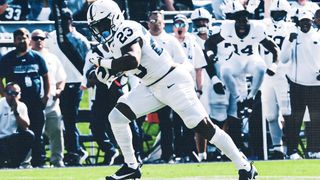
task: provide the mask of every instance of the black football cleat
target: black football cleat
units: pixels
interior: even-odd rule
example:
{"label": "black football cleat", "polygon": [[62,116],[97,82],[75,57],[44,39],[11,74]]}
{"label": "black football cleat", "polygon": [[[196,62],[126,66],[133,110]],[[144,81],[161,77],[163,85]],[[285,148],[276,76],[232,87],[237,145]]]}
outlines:
{"label": "black football cleat", "polygon": [[247,171],[244,169],[239,170],[238,175],[239,173],[239,180],[251,180],[255,179],[255,178],[258,174],[257,169],[256,169],[254,165],[253,167],[253,162],[250,163],[251,168],[250,171]]}
{"label": "black football cleat", "polygon": [[114,175],[110,176],[106,176],[105,180],[117,180],[134,179],[140,179],[141,177],[141,173],[140,166],[141,168],[140,164],[137,169],[130,168],[127,164],[124,164]]}

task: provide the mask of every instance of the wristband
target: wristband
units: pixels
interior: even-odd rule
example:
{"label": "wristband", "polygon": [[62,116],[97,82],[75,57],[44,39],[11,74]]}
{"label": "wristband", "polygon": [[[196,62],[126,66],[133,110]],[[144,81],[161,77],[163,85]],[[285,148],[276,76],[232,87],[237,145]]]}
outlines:
{"label": "wristband", "polygon": [[214,54],[212,50],[210,50],[206,52],[207,56],[209,57]]}
{"label": "wristband", "polygon": [[272,71],[272,72],[276,72],[277,68],[278,65],[276,63],[272,63],[270,67],[268,69]]}
{"label": "wristband", "polygon": [[111,69],[112,59],[103,59],[105,60],[101,60],[100,65],[101,66],[107,68],[107,69]]}

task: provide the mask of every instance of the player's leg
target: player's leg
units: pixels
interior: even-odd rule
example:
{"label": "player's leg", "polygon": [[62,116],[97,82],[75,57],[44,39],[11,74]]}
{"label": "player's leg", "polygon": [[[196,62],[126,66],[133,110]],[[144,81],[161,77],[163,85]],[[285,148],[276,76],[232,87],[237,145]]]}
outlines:
{"label": "player's leg", "polygon": [[270,151],[270,158],[273,159],[283,159],[284,157],[284,152],[282,144],[282,128],[280,124],[279,111],[279,106],[276,95],[273,81],[275,81],[275,79],[269,76],[266,76],[263,83],[262,88],[262,97],[261,95],[262,103],[262,110],[264,119],[262,120],[267,120],[269,126],[270,134],[272,142],[273,148],[271,153]]}
{"label": "player's leg", "polygon": [[264,76],[266,71],[266,67],[265,63],[262,58],[258,55],[251,55],[253,56],[249,56],[248,62],[246,66],[246,72],[252,75],[252,81],[251,90],[247,97],[247,99],[251,99],[254,98],[258,91],[263,81]]}
{"label": "player's leg", "polygon": [[[193,88],[193,82],[192,77],[187,74],[182,68],[178,68],[168,75],[168,77],[164,78],[163,81],[151,89],[159,100],[170,106],[173,110],[179,114],[188,128],[193,129],[200,134],[225,153],[235,164],[241,175],[245,174],[247,176],[256,175],[256,171],[254,167],[250,165],[242,153],[238,149],[228,134],[215,125],[209,120],[208,115],[198,98]],[[173,84],[172,83],[176,84],[167,89],[167,85]]]}
{"label": "player's leg", "polygon": [[[200,97],[200,101],[204,107],[207,111],[208,112],[210,112],[210,107],[209,102],[210,98],[209,97],[211,89],[212,91],[211,81],[207,73],[208,72],[203,71],[203,85],[202,89],[203,93]],[[207,141],[202,135],[198,133],[194,133],[195,135],[196,148],[197,148],[199,160],[202,161],[207,159]]]}
{"label": "player's leg", "polygon": [[111,126],[113,132],[116,140],[121,150],[124,157],[125,164],[114,175],[106,177],[107,180],[120,179],[137,178],[141,178],[140,165],[137,161],[133,147],[132,140],[132,133],[129,124],[131,121],[150,112],[156,111],[164,105],[156,99],[148,89],[148,88],[141,84],[140,85],[127,94],[124,95],[119,99],[117,104],[109,114],[109,119]]}

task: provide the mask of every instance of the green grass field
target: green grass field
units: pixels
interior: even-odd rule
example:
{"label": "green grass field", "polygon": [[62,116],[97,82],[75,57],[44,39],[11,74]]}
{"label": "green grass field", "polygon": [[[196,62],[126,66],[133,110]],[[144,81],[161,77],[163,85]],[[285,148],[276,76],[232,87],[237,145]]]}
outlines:
{"label": "green grass field", "polygon": [[[237,172],[234,168],[233,164],[229,162],[217,162],[213,163],[183,164],[176,164],[168,165],[170,164],[156,165],[145,165],[142,167],[143,175],[142,179],[151,180],[177,179],[182,180],[194,180],[229,179],[237,179]],[[105,176],[113,173],[120,167],[116,166],[107,167],[103,166],[97,167],[66,168],[31,169],[9,170],[4,169],[0,171],[0,179],[3,180],[103,180]],[[295,179],[299,180],[306,179],[320,179],[320,160],[301,160],[297,161],[258,161],[254,163],[260,173],[257,179]]]}

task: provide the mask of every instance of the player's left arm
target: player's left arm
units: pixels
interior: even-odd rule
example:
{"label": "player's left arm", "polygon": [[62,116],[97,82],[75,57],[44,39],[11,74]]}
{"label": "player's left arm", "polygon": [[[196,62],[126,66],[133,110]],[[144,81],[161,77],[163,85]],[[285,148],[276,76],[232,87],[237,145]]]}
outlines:
{"label": "player's left arm", "polygon": [[277,45],[271,38],[267,37],[261,41],[260,44],[262,44],[266,49],[272,53],[273,57],[273,62],[271,66],[267,68],[267,74],[272,75],[274,75],[277,68],[277,64],[279,63],[279,59],[280,49]]}

